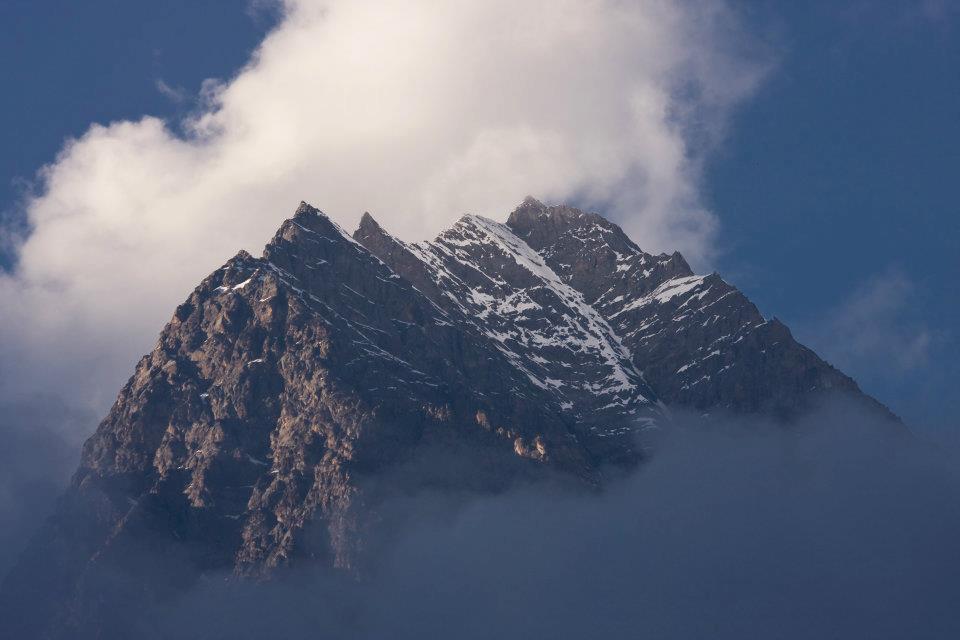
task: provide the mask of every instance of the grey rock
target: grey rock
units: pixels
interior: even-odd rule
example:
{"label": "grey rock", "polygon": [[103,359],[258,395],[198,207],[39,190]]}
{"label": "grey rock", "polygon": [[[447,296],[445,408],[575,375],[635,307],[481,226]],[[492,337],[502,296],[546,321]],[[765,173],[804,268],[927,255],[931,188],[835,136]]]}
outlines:
{"label": "grey rock", "polygon": [[549,207],[529,198],[511,214],[506,224],[521,238],[610,322],[658,397],[666,404],[706,412],[722,410],[744,413],[762,413],[784,419],[794,418],[812,407],[822,396],[840,393],[889,419],[897,420],[887,409],[861,392],[856,383],[795,340],[785,325],[775,318],[767,321],[744,295],[717,275],[695,276],[680,253],[652,255],[642,251],[618,226],[599,216],[563,206]]}
{"label": "grey rock", "polygon": [[765,320],[751,302],[717,275],[695,276],[681,255],[646,254],[615,225],[597,215],[527,200],[503,224],[468,215],[432,241],[409,244],[392,237],[367,213],[353,238],[313,207],[303,203],[256,259],[243,251],[205,279],[177,309],[151,352],[142,358],[106,418],[84,446],[81,464],[53,516],[0,587],[0,626],[7,637],[120,636],[141,605],[173,597],[207,574],[265,579],[292,566],[314,565],[362,577],[378,532],[390,527],[383,508],[396,497],[430,489],[455,495],[497,492],[534,478],[565,477],[586,488],[601,487],[607,466],[629,467],[644,459],[644,430],[669,426],[666,407],[765,414],[789,420],[827,393],[844,393],[883,412],[854,382],[796,342],[779,320]]}

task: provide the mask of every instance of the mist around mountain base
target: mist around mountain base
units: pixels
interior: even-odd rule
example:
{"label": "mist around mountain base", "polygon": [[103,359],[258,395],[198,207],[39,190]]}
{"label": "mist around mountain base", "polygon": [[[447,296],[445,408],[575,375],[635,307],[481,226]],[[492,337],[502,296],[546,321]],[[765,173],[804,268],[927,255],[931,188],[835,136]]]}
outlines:
{"label": "mist around mountain base", "polygon": [[436,492],[396,496],[381,515],[395,525],[367,545],[376,555],[372,570],[360,576],[320,569],[303,560],[265,582],[214,574],[149,610],[118,610],[112,624],[117,632],[144,638],[423,638],[571,638],[594,637],[714,638],[809,638],[813,637],[926,638],[958,637],[960,620],[955,611],[960,571],[960,475],[957,455],[880,424],[856,406],[835,399],[788,428],[759,419],[673,413],[669,427],[645,435],[650,457],[630,474],[606,469],[603,489],[549,482],[521,486],[498,495],[455,497]]}

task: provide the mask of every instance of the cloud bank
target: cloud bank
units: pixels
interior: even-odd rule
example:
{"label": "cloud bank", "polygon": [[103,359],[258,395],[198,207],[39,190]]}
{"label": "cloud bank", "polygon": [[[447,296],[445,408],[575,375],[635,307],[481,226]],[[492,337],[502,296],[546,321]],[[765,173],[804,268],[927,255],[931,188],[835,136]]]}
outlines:
{"label": "cloud bank", "polygon": [[92,127],[42,171],[35,196],[25,203],[30,231],[16,249],[16,269],[0,278],[0,397],[41,389],[68,396],[69,402],[104,411],[138,355],[144,352],[174,307],[204,275],[243,247],[255,254],[301,199],[315,203],[348,228],[368,209],[397,234],[413,240],[429,236],[467,211],[501,218],[529,192],[549,201],[571,200],[604,207],[648,250],[681,249],[696,262],[708,255],[716,222],[698,196],[699,166],[721,136],[730,112],[755,87],[765,67],[730,11],[718,2],[492,0],[450,3],[288,0],[280,20],[243,70],[227,82],[205,82],[196,111],[185,121],[168,122],[152,117]]}
{"label": "cloud bank", "polygon": [[437,508],[437,497],[424,496],[400,507],[410,515],[407,525],[391,531],[391,542],[375,573],[361,582],[332,580],[328,573],[307,571],[267,585],[229,584],[215,577],[152,613],[136,615],[137,634],[147,637],[251,638],[264,636],[382,638],[620,638],[643,637],[669,639],[950,638],[960,633],[955,607],[960,559],[955,542],[960,530],[960,480],[954,455],[905,437],[882,438],[884,427],[852,406],[828,402],[791,431],[760,421],[715,419],[706,426],[688,417],[659,444],[658,452],[637,473],[612,484],[600,496],[537,486],[476,500],[450,513]]}

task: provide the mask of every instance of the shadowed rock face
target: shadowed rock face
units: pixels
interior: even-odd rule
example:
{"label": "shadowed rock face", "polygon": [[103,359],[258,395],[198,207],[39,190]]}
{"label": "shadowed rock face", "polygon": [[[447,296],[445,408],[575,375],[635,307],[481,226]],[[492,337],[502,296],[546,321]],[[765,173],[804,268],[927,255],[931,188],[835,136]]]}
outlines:
{"label": "shadowed rock face", "polygon": [[720,409],[751,413],[761,412],[783,418],[792,418],[807,410],[820,395],[838,393],[854,396],[872,409],[889,416],[889,411],[860,392],[856,383],[794,340],[788,329],[778,319],[766,320],[744,295],[717,275],[695,276],[680,253],[653,255],[643,252],[616,225],[595,214],[587,214],[568,207],[549,207],[529,198],[508,218],[507,226],[542,256],[546,262],[609,322],[658,397],[667,404],[708,412]]}
{"label": "shadowed rock face", "polygon": [[[601,320],[612,344],[617,342],[630,362],[623,368],[642,379],[635,386],[639,396],[656,399],[668,405],[708,412],[719,410],[765,414],[790,420],[809,408],[824,394],[844,393],[890,418],[890,412],[860,391],[856,383],[797,342],[778,319],[767,320],[743,294],[716,274],[696,276],[680,253],[652,255],[641,250],[619,227],[600,216],[565,206],[548,206],[528,197],[502,225],[474,216],[467,216],[432,242],[405,244],[390,236],[367,214],[354,237],[438,304],[454,313],[457,309],[494,338],[498,347],[514,349],[527,364],[546,355],[541,380],[582,380],[584,375],[571,375],[570,363],[552,353],[538,354],[535,347],[545,344],[535,327],[557,328],[557,314],[571,318],[568,305],[540,297],[546,280],[554,280],[578,295],[578,300]],[[634,427],[641,412],[629,413],[637,405],[619,400],[604,412],[590,404],[573,416],[583,432],[611,439],[619,422],[615,414],[626,414]],[[530,252],[549,275],[543,278],[513,275],[516,263],[505,255]],[[560,341],[578,350],[579,342],[564,339]],[[525,343],[527,352],[512,346]]]}
{"label": "shadowed rock face", "polygon": [[766,321],[746,298],[716,275],[694,276],[680,254],[652,256],[641,251],[617,226],[593,214],[527,200],[503,224],[469,215],[431,242],[407,244],[391,237],[367,214],[353,239],[320,212],[304,203],[256,259],[243,251],[203,281],[174,314],[151,353],[143,357],[110,412],[84,447],[81,464],[55,515],[38,535],[0,590],[0,628],[9,635],[122,634],[122,611],[177,593],[207,573],[265,577],[280,568],[312,563],[362,575],[372,532],[385,528],[381,507],[395,497],[428,489],[450,493],[499,491],[523,481],[557,474],[596,487],[604,464],[632,465],[642,458],[636,435],[664,419],[662,404],[793,416],[824,392],[842,392],[864,399],[854,382],[799,345],[779,321]]}
{"label": "shadowed rock face", "polygon": [[613,327],[586,299],[505,225],[476,216],[466,216],[432,242],[404,244],[389,236],[371,219],[366,217],[354,237],[405,279],[413,283],[462,328],[494,346],[527,380],[527,385],[540,390],[556,410],[571,419],[576,434],[595,458],[607,461],[630,461],[634,456],[635,432],[654,423],[661,414],[653,393]]}

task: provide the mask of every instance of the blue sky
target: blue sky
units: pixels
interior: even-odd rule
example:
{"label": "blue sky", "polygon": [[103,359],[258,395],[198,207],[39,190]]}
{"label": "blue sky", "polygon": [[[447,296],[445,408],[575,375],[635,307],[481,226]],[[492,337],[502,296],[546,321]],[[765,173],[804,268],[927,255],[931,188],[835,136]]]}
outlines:
{"label": "blue sky", "polygon": [[[753,92],[732,110],[725,137],[709,156],[699,184],[703,199],[720,221],[715,268],[748,293],[766,315],[782,318],[798,335],[924,433],[950,440],[960,402],[953,386],[960,378],[960,287],[960,209],[956,177],[960,159],[960,15],[951,2],[785,2],[762,0],[736,3],[744,28],[770,52],[771,68]],[[277,19],[274,12],[246,1],[208,0],[166,3],[35,1],[9,0],[0,5],[0,80],[7,96],[0,105],[0,205],[7,230],[19,226],[18,201],[39,167],[54,160],[66,137],[82,135],[90,125],[154,114],[174,122],[197,107],[196,97],[204,79],[233,77]]]}
{"label": "blue sky", "polygon": [[[957,3],[833,2],[769,2],[751,3],[751,17],[771,34],[781,60],[774,72],[736,115],[734,131],[709,168],[707,189],[723,224],[725,274],[748,292],[766,314],[784,318],[800,336],[902,414],[911,424],[941,431],[950,429],[960,408],[955,386],[960,377],[960,348],[956,329],[960,324],[960,184],[956,178],[960,162],[960,26]],[[924,357],[897,365],[897,353],[924,331],[930,338]],[[872,323],[880,325],[874,349],[848,353],[843,341],[849,344]],[[872,296],[874,311],[851,309],[851,299]]]}
{"label": "blue sky", "polygon": [[228,76],[244,64],[273,21],[269,12],[250,10],[248,0],[202,0],[162,3],[97,0],[81,3],[68,0],[7,0],[0,5],[0,79],[9,96],[0,103],[0,115],[6,124],[0,130],[0,207],[8,214],[39,168],[54,159],[67,137],[82,135],[92,122],[104,123],[151,114],[172,117],[190,106],[161,93],[157,86],[161,80],[174,90],[187,88],[195,93],[205,78]]}

